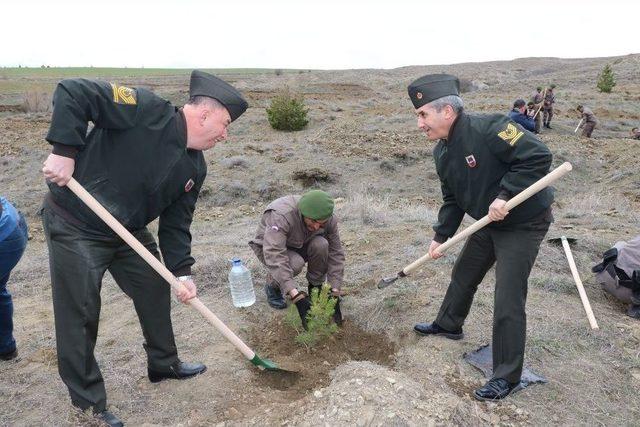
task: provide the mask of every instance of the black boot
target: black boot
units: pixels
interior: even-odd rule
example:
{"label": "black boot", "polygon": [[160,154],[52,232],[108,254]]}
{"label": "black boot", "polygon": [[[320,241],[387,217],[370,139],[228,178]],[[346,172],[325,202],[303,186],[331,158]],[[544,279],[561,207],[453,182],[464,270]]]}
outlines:
{"label": "black boot", "polygon": [[640,305],[632,304],[631,304],[628,309],[627,313],[626,314],[631,317],[640,320]]}
{"label": "black boot", "polygon": [[8,361],[16,358],[18,354],[17,348],[12,351],[4,353],[0,353],[0,360]]}
{"label": "black boot", "polygon": [[124,423],[116,416],[111,412],[107,410],[94,414],[94,418],[111,427],[123,427]]}
{"label": "black boot", "polygon": [[207,368],[204,364],[196,363],[194,364],[177,361],[166,370],[161,371],[148,369],[148,377],[151,382],[155,383],[163,380],[164,379],[180,379],[180,380],[189,378],[205,372]]}
{"label": "black boot", "polygon": [[547,125],[548,130],[549,129],[553,129],[552,128],[550,125],[550,121]]}
{"label": "black boot", "polygon": [[433,322],[434,323],[419,323],[414,326],[414,331],[421,335],[431,335],[442,336],[454,340],[458,340],[463,338],[463,332],[461,328],[455,331],[449,331],[442,328],[437,323]]}
{"label": "black boot", "polygon": [[267,283],[264,287],[265,292],[267,297],[268,304],[273,308],[278,309],[286,309],[287,306],[284,298],[279,288]]}
{"label": "black boot", "polygon": [[502,399],[506,397],[510,394],[519,390],[522,388],[520,382],[514,383],[510,383],[506,380],[501,378],[493,378],[487,382],[484,386],[474,391],[474,397],[479,400],[484,401],[493,401]]}

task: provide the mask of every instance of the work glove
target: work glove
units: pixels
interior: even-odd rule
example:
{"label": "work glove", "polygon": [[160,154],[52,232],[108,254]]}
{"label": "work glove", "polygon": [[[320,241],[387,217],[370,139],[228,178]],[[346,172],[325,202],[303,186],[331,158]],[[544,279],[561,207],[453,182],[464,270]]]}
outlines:
{"label": "work glove", "polygon": [[307,315],[311,307],[311,303],[310,299],[304,292],[300,292],[291,300],[295,304],[301,319],[303,328],[307,331]]}

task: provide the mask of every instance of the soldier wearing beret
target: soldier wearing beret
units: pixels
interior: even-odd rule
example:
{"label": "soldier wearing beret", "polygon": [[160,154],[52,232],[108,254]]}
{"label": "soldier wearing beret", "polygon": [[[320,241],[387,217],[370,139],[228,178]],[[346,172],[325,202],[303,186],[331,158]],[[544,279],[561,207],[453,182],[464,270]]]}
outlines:
{"label": "soldier wearing beret", "polygon": [[[267,267],[268,275],[265,291],[269,305],[277,309],[285,309],[286,305],[283,295],[287,295],[296,306],[306,329],[306,315],[310,307],[309,296],[314,288],[320,288],[327,281],[331,287],[332,295],[338,299],[333,320],[339,325],[343,322],[339,302],[343,278],[345,257],[338,230],[338,220],[334,213],[334,201],[326,192],[319,190],[312,190],[300,196],[294,195],[282,197],[269,204],[263,214],[255,236],[249,243],[259,260]],[[307,263],[308,294],[298,291],[294,277],[301,272]]]}
{"label": "soldier wearing beret", "polygon": [[493,222],[468,238],[454,265],[450,283],[435,322],[417,324],[414,329],[421,335],[437,335],[456,340],[463,338],[462,327],[470,309],[475,292],[489,269],[496,264],[495,300],[493,324],[493,378],[473,393],[478,400],[495,400],[503,398],[519,388],[525,348],[527,280],[542,241],[552,220],[551,207],[553,200],[552,189],[546,188],[509,212],[504,208],[507,201],[548,173],[552,158],[551,151],[531,133],[524,131],[505,115],[471,115],[464,111],[457,78],[446,73],[420,77],[407,88],[417,114],[419,127],[430,140],[438,141],[433,154],[444,200],[434,227],[435,235],[429,247],[429,255],[435,259],[441,256],[437,248],[456,233],[465,213],[478,220],[487,214]]}
{"label": "soldier wearing beret", "polygon": [[552,83],[546,90],[543,101],[543,117],[544,127],[549,128],[547,129],[552,129],[550,125],[552,119],[554,114],[553,108],[555,101],[555,95],[553,91],[556,86]]}
{"label": "soldier wearing beret", "polygon": [[[53,94],[54,109],[47,140],[52,146],[52,152],[44,163],[43,172],[49,187],[43,206],[43,224],[49,250],[59,373],[69,390],[72,403],[83,410],[91,408],[98,418],[110,425],[122,425],[121,421],[108,410],[104,382],[94,355],[100,310],[100,288],[105,271],[109,271],[121,289],[132,299],[142,328],[150,381],[156,382],[166,378],[183,379],[205,372],[205,365],[180,362],[178,357],[170,316],[170,289],[160,276],[65,186],[72,176],[82,185],[153,254],[159,258],[158,245],[146,226],[159,217],[158,235],[160,251],[165,264],[186,287],[177,296],[183,303],[196,296],[196,287],[190,275],[192,265],[190,228],[197,198],[206,175],[206,165],[203,152],[227,137],[227,126],[247,109],[247,103],[236,89],[215,76],[199,71],[193,71],[190,83],[190,99],[184,107],[178,108],[148,90],[131,88],[108,82],[80,79],[62,80]],[[88,122],[94,123],[88,134]]]}
{"label": "soldier wearing beret", "polygon": [[542,104],[546,93],[542,94],[542,87],[538,86],[536,89],[536,93],[532,96],[532,100],[531,101],[534,105],[532,117],[535,122],[535,128],[534,133],[539,134],[542,126],[542,118],[543,114],[541,110],[542,110]]}

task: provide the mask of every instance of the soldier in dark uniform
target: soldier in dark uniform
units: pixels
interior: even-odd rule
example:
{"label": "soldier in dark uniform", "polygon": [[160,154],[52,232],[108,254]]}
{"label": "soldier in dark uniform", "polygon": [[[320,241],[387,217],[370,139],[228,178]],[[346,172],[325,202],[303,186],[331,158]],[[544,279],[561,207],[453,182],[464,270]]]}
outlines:
{"label": "soldier in dark uniform", "polygon": [[437,248],[457,231],[465,213],[476,219],[488,215],[493,222],[468,238],[453,268],[451,281],[437,317],[433,323],[420,323],[415,326],[415,332],[425,335],[439,335],[452,339],[462,339],[462,328],[478,286],[489,269],[496,263],[495,300],[493,326],[493,378],[473,393],[476,398],[482,400],[495,400],[503,398],[519,388],[525,347],[526,319],[525,307],[528,277],[543,239],[552,220],[551,209],[553,194],[551,189],[542,190],[510,212],[504,208],[508,200],[548,173],[552,158],[551,151],[531,133],[524,131],[507,117],[498,114],[481,116],[466,114],[459,96],[459,83],[456,77],[444,74],[420,77],[407,88],[418,115],[418,126],[426,133],[428,140],[439,140],[433,154],[441,184],[444,202],[440,209],[437,222],[434,226],[435,235],[428,251],[434,259],[442,256]]}
{"label": "soldier in dark uniform", "polygon": [[[132,299],[142,327],[150,381],[156,382],[166,378],[183,379],[205,372],[205,365],[183,363],[178,358],[170,316],[170,288],[159,275],[65,186],[72,176],[82,185],[153,254],[160,258],[154,238],[145,226],[159,217],[158,237],[164,263],[186,287],[177,297],[184,303],[196,295],[196,287],[190,274],[192,264],[190,226],[198,195],[206,175],[206,163],[202,152],[227,137],[227,126],[247,109],[247,103],[235,88],[215,76],[195,70],[191,76],[189,102],[182,108],[177,108],[148,90],[130,88],[111,83],[81,79],[64,80],[58,84],[53,97],[54,107],[50,129],[46,138],[54,148],[44,164],[43,171],[50,190],[43,203],[43,225],[48,244],[55,319],[59,374],[68,388],[73,404],[82,409],[92,408],[98,418],[110,425],[122,425],[121,421],[107,410],[104,382],[94,355],[100,309],[100,291],[103,274],[108,270],[122,290]],[[88,122],[95,125],[87,135]]]}

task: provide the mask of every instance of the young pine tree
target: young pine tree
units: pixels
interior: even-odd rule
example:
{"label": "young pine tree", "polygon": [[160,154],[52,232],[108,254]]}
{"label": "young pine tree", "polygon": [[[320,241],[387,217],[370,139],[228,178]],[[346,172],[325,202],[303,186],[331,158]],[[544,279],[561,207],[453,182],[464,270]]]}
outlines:
{"label": "young pine tree", "polygon": [[597,85],[598,91],[606,93],[610,93],[616,84],[615,77],[611,67],[608,63],[602,71],[598,77]]}

